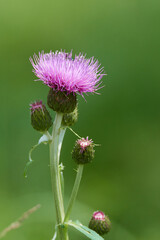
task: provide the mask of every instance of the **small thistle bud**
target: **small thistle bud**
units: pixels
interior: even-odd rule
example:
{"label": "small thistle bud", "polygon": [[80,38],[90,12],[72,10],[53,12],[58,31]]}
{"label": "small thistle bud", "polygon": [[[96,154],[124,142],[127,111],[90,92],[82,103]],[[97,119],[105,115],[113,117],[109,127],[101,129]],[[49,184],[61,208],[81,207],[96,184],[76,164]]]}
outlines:
{"label": "small thistle bud", "polygon": [[88,163],[92,161],[94,157],[94,154],[95,150],[93,149],[94,147],[93,141],[92,140],[88,140],[88,136],[85,140],[85,138],[82,138],[76,141],[75,146],[72,152],[72,157],[78,165],[79,164],[84,164]]}
{"label": "small thistle bud", "polygon": [[42,101],[37,101],[37,102],[30,104],[31,116],[31,124],[35,130],[36,129],[37,131],[44,132],[46,131],[51,127],[52,123],[52,119],[49,113],[44,104],[42,104]]}
{"label": "small thistle bud", "polygon": [[77,106],[74,111],[70,113],[66,113],[63,115],[62,124],[64,126],[70,126],[74,125],[77,121],[78,117],[78,111]]}
{"label": "small thistle bud", "polygon": [[93,230],[99,234],[100,235],[104,235],[104,234],[109,232],[111,228],[111,223],[109,218],[101,211],[97,211],[95,212],[94,212],[92,217],[89,223],[89,228]]}
{"label": "small thistle bud", "polygon": [[77,99],[76,94],[72,93],[74,92],[69,93],[66,91],[58,91],[54,90],[51,88],[48,94],[47,100],[48,106],[52,109],[57,112],[64,113],[69,113],[73,112],[76,107],[77,103]]}

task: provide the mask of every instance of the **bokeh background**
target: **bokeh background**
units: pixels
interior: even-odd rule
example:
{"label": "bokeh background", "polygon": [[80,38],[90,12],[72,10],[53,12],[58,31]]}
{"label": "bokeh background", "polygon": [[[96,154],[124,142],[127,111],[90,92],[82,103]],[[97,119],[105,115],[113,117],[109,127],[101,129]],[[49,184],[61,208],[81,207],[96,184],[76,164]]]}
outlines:
{"label": "bokeh background", "polygon": [[[39,203],[43,206],[27,220],[22,227],[9,233],[5,236],[5,240],[51,239],[54,228],[55,214],[51,190],[49,164],[48,146],[42,145],[33,152],[34,164],[30,167],[27,180],[23,176],[24,167],[27,161],[30,148],[38,141],[40,134],[32,129],[30,122],[29,103],[35,100],[41,99],[46,103],[48,88],[40,82],[33,82],[36,78],[32,72],[32,67],[29,61],[29,57],[42,50],[46,52],[64,49],[69,52],[72,48],[75,55],[80,52],[87,53],[87,57],[94,56],[99,59],[107,74],[103,79],[105,87],[100,90],[101,95],[87,96],[87,103],[79,96],[79,121],[73,128],[80,136],[88,136],[102,146],[96,148],[96,156],[93,163],[85,167],[84,173],[77,201],[72,212],[72,219],[78,219],[87,225],[94,210],[101,210],[110,216],[112,223],[112,231],[104,238],[110,240],[160,240],[160,93],[160,72],[159,68],[160,56],[160,32],[159,27],[160,1],[156,0],[51,0],[0,0],[0,95],[1,99],[0,130],[0,224],[0,231],[20,216],[28,209]],[[62,157],[65,167],[65,183],[66,205],[74,182],[76,165],[71,158],[71,153],[76,137],[68,130],[64,140]],[[74,230],[70,232],[71,239],[87,239],[81,234]]]}

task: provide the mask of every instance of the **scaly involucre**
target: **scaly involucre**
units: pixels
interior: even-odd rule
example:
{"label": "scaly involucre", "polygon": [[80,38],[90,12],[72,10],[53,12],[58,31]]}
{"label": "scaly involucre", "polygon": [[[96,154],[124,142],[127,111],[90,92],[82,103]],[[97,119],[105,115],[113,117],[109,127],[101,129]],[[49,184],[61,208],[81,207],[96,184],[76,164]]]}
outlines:
{"label": "scaly involucre", "polygon": [[51,88],[58,91],[65,91],[71,94],[71,92],[81,94],[89,92],[94,93],[100,88],[101,80],[104,74],[103,72],[103,68],[100,68],[100,64],[99,64],[98,60],[94,59],[94,57],[86,59],[84,54],[75,55],[74,60],[72,57],[72,52],[68,53],[61,51],[54,52],[46,53],[43,52],[38,55],[34,54],[33,58],[34,59],[30,58],[31,63],[33,67],[33,71],[38,78],[38,80],[42,81]]}

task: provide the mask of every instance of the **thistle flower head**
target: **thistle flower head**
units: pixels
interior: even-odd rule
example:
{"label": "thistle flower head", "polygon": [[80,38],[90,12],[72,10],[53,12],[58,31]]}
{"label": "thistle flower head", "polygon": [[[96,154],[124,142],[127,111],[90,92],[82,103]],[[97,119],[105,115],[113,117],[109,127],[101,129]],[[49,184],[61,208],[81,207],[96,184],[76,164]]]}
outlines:
{"label": "thistle flower head", "polygon": [[32,127],[38,131],[43,132],[47,131],[51,126],[52,124],[52,119],[49,113],[44,104],[42,104],[42,101],[37,101],[35,102],[31,104],[30,103],[31,119],[31,123]]}
{"label": "thistle flower head", "polygon": [[105,215],[102,211],[98,211],[94,212],[91,219],[89,223],[89,228],[97,232],[98,234],[103,235],[109,232],[111,228],[111,223],[109,217]]}
{"label": "thistle flower head", "polygon": [[88,136],[85,140],[85,138],[78,139],[75,144],[74,148],[72,152],[72,157],[75,161],[76,163],[80,164],[84,164],[89,163],[93,160],[95,151],[94,148],[94,146],[93,141],[88,139]]}
{"label": "thistle flower head", "polygon": [[32,65],[34,69],[33,71],[40,81],[43,81],[44,84],[47,85],[54,90],[64,92],[71,93],[77,93],[82,95],[89,92],[94,93],[100,88],[101,80],[103,76],[103,68],[100,68],[100,65],[97,60],[94,59],[94,57],[87,59],[86,60],[85,55],[81,54],[77,55],[73,58],[72,56],[72,52],[68,53],[61,51],[56,51],[55,53],[51,51],[51,52],[46,54],[43,52],[38,55],[35,54],[30,60]]}
{"label": "thistle flower head", "polygon": [[78,118],[78,108],[76,107],[74,111],[70,113],[63,114],[62,125],[65,126],[71,126],[75,124],[77,122]]}

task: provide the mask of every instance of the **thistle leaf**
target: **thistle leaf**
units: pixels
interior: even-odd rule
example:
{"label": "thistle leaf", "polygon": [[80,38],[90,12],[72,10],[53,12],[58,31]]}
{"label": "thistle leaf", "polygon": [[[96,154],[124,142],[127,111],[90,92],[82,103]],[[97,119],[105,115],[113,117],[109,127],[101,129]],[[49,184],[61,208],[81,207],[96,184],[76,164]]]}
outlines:
{"label": "thistle leaf", "polygon": [[78,221],[78,220],[74,222],[72,221],[68,221],[67,225],[68,223],[68,225],[73,227],[79,231],[92,240],[104,240],[101,236],[94,231],[83,225]]}
{"label": "thistle leaf", "polygon": [[51,137],[50,137],[49,133],[44,133],[46,134],[42,134],[44,135],[39,139],[38,144],[35,145],[30,149],[29,154],[29,160],[26,164],[24,172],[24,177],[27,178],[27,172],[28,168],[33,161],[32,159],[32,155],[31,157],[33,150],[35,150],[41,143],[45,144],[49,143],[51,141]]}

